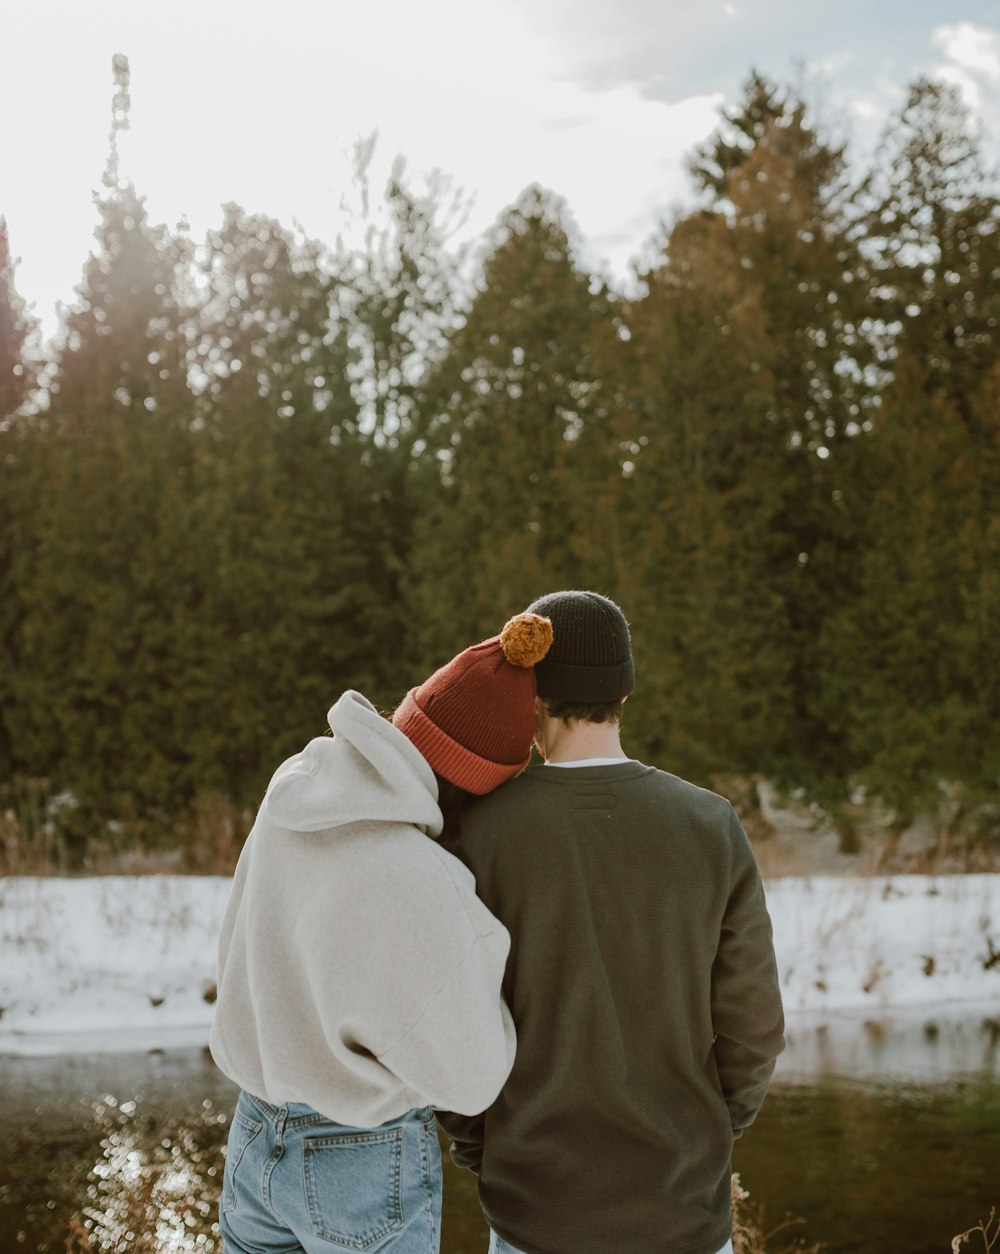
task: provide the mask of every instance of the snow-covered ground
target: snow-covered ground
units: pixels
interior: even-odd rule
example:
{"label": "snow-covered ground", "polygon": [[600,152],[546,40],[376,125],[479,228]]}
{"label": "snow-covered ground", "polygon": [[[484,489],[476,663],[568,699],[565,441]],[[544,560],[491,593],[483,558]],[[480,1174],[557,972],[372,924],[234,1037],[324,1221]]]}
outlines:
{"label": "snow-covered ground", "polygon": [[[852,1054],[851,1074],[884,1074],[900,1067],[936,1071],[935,1057],[950,1070],[981,1068],[984,1048],[991,1050],[991,1067],[1000,1064],[1000,875],[857,877],[821,876],[772,880],[767,889],[788,1020],[789,1049],[779,1065],[789,1076],[820,1070],[831,1053]],[[226,878],[150,876],[80,879],[0,878],[0,1052],[43,1053],[160,1048],[205,1043],[214,1010],[216,937],[231,882]]]}
{"label": "snow-covered ground", "polygon": [[75,878],[0,878],[0,1052],[29,1053],[164,1047],[204,1043],[212,1020],[218,931],[231,883],[227,877],[156,876]]}

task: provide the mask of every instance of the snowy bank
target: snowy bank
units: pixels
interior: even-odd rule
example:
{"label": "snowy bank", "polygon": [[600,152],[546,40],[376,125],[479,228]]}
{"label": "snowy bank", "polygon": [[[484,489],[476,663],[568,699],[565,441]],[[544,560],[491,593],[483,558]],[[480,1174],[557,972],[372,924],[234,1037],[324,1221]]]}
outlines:
{"label": "snowy bank", "polygon": [[768,904],[773,919],[776,950],[786,1011],[868,1010],[875,1008],[923,1007],[963,1001],[991,1001],[1000,1013],[1000,874],[942,876],[904,875],[885,877],[817,877],[773,880],[767,887]]}
{"label": "snowy bank", "polygon": [[[0,880],[0,1052],[47,1053],[134,1049],[205,1044],[214,1010],[216,937],[231,882],[226,878],[166,876],[118,877],[83,879],[13,878]],[[943,1035],[966,1014],[1000,1018],[1000,875],[857,877],[822,877],[775,879],[767,887],[782,987],[789,1020],[789,1051],[781,1066],[792,1071],[813,1066],[839,1033],[864,1024],[860,1064],[884,1066],[886,1054],[928,1037],[930,1012]]]}
{"label": "snowy bank", "polygon": [[217,937],[230,886],[229,878],[181,876],[114,876],[82,879],[0,878],[0,1052],[45,1053],[143,1049],[205,1043],[213,1012]]}

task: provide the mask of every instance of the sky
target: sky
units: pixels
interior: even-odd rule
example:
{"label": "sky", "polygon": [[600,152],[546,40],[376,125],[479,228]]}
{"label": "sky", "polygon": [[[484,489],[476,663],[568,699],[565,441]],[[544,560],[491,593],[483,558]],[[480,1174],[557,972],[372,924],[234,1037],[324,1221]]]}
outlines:
{"label": "sky", "polygon": [[989,150],[1000,159],[1000,0],[601,0],[243,0],[174,0],[168,7],[141,0],[0,0],[0,117],[4,118],[0,190],[0,215],[7,221],[19,289],[50,336],[57,328],[57,306],[72,304],[98,221],[93,198],[106,162],[112,92],[111,57],[124,52],[131,67],[131,128],[121,144],[121,175],[135,183],[156,223],[187,222],[195,240],[221,221],[221,205],[232,200],[332,243],[343,230],[355,141],[378,131],[375,181],[385,176],[395,154],[403,154],[415,175],[439,168],[473,200],[463,233],[479,238],[528,184],[538,183],[564,197],[576,226],[581,262],[620,281],[650,244],[660,223],[693,199],[685,159],[716,127],[720,110],[735,103],[751,66],[780,82],[798,82],[824,122],[862,159],[916,76],[927,73],[956,83],[981,123]]}

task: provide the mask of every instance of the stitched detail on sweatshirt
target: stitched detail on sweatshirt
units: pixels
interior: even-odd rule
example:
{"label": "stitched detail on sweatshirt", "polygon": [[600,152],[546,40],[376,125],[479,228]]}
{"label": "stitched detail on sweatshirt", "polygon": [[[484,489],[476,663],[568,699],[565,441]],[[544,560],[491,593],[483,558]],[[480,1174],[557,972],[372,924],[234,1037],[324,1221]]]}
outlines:
{"label": "stitched detail on sweatshirt", "polygon": [[615,794],[589,794],[581,793],[572,795],[572,808],[578,810],[602,810],[609,811],[614,809],[618,803]]}
{"label": "stitched detail on sweatshirt", "polygon": [[501,927],[491,932],[477,938],[477,942],[467,950],[461,959],[451,970],[448,975],[428,1000],[418,1016],[402,1034],[394,1041],[374,1056],[381,1062],[386,1056],[394,1051],[421,1023],[442,992],[446,989],[456,975],[480,947],[479,942],[487,939],[502,932],[506,937],[506,930]]}

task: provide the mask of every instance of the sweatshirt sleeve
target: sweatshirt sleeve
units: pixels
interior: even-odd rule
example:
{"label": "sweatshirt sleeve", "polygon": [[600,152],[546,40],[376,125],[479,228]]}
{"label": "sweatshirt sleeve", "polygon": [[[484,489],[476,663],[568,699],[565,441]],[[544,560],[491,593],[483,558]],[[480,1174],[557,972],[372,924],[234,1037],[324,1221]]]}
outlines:
{"label": "sweatshirt sleeve", "polygon": [[509,935],[502,927],[478,937],[417,1020],[407,1031],[379,1055],[379,1061],[429,1105],[472,1116],[493,1104],[512,1068],[515,1052],[515,1031],[510,1014],[499,990],[509,946]]}
{"label": "sweatshirt sleeve", "polygon": [[450,1147],[450,1155],[456,1166],[469,1169],[477,1175],[481,1172],[484,1144],[486,1117],[485,1113],[472,1116],[459,1115],[453,1112],[437,1111],[438,1122],[451,1142]]}
{"label": "sweatshirt sleeve", "polygon": [[784,1020],[769,916],[760,875],[748,840],[734,810],[729,811],[732,866],[731,885],[712,971],[712,1022],[716,1036],[714,1050],[721,1085],[730,1113],[734,1134],[738,1137],[753,1121],[762,1105],[776,1060],[784,1046]]}

